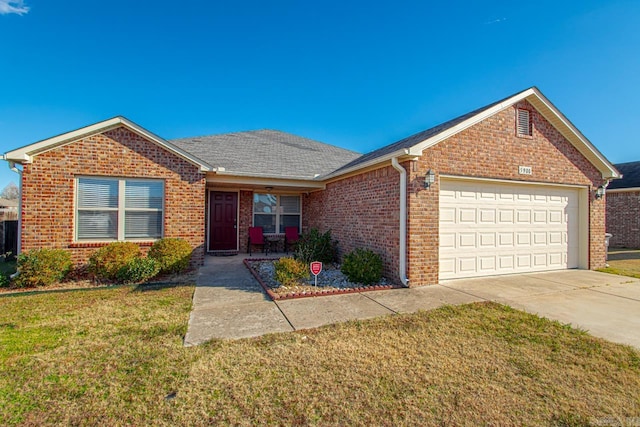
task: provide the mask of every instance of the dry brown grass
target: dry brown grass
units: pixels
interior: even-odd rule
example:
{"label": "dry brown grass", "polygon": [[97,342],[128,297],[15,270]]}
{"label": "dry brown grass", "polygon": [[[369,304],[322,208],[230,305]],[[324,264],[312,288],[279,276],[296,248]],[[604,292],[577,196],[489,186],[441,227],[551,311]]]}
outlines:
{"label": "dry brown grass", "polygon": [[640,415],[640,353],[628,347],[607,342],[570,327],[492,303],[443,308],[433,311],[346,323],[317,329],[235,341],[215,341],[199,347],[182,348],[193,286],[178,286],[137,290],[131,287],[0,297],[0,424],[151,425],[243,425],[264,424],[287,425],[532,425],[583,425],[594,417],[631,417]]}

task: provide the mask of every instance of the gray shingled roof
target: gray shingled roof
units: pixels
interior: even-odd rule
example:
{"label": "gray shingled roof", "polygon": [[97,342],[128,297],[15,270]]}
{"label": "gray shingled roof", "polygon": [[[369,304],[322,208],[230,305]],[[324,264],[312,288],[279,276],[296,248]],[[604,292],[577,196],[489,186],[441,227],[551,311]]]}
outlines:
{"label": "gray shingled roof", "polygon": [[228,172],[240,175],[303,179],[312,179],[317,175],[325,175],[358,158],[362,154],[309,139],[275,130],[259,130],[207,136],[175,139],[169,142],[194,155],[215,167],[222,167]]}
{"label": "gray shingled roof", "polygon": [[403,139],[363,155],[334,146],[275,130],[262,130],[171,140],[172,143],[215,167],[223,167],[228,172],[241,175],[309,179],[318,178],[354,167],[404,149],[408,149],[469,119],[521,93],[515,94]]}
{"label": "gray shingled roof", "polygon": [[640,160],[635,162],[631,162],[616,164],[613,166],[623,175],[623,179],[618,179],[611,181],[607,189],[611,190],[613,189],[640,188]]}

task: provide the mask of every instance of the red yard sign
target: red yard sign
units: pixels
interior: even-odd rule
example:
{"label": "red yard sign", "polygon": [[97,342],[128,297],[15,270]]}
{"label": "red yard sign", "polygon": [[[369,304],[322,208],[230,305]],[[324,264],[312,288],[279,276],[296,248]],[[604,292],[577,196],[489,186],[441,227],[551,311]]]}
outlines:
{"label": "red yard sign", "polygon": [[322,262],[314,261],[315,262],[311,262],[310,267],[311,272],[316,276],[322,271]]}

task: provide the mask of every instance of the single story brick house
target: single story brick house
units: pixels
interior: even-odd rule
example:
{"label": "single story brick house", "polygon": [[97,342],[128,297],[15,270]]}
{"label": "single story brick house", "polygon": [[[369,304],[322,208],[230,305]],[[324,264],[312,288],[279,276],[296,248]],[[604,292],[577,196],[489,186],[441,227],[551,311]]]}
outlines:
{"label": "single story brick house", "polygon": [[640,161],[613,165],[622,174],[622,178],[611,182],[607,189],[606,220],[607,232],[611,233],[610,246],[615,247],[640,248]]}
{"label": "single story brick house", "polygon": [[249,226],[260,225],[266,233],[282,233],[285,226],[297,225],[303,233],[312,228],[331,229],[343,254],[359,247],[369,248],[383,256],[385,276],[410,287],[433,284],[445,279],[572,268],[595,269],[605,265],[605,199],[595,194],[620,173],[571,122],[538,89],[534,87],[364,155],[279,131],[263,130],[167,141],[121,116],[7,152],[4,157],[11,165],[22,164],[21,250],[48,247],[69,248],[77,264],[85,261],[94,249],[114,240],[131,240],[145,247],[161,236],[186,238],[194,248],[194,262],[201,263],[206,253],[246,252]]}

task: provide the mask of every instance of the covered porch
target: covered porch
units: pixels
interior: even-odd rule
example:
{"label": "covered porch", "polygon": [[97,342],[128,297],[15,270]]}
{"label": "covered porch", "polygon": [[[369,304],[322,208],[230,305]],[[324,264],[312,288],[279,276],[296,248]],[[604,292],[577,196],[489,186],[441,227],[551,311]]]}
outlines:
{"label": "covered porch", "polygon": [[[207,253],[217,255],[229,255],[248,252],[249,234],[249,227],[261,227],[265,238],[266,248],[273,253],[286,253],[285,240],[285,227],[296,227],[300,235],[307,231],[306,212],[310,193],[324,190],[324,184],[313,180],[281,179],[231,176],[218,173],[207,177],[206,196],[206,243]],[[259,254],[265,250],[264,246],[252,246],[252,253]]]}

